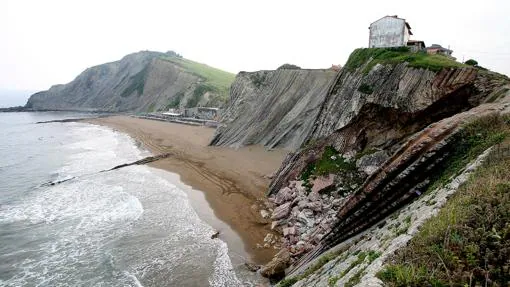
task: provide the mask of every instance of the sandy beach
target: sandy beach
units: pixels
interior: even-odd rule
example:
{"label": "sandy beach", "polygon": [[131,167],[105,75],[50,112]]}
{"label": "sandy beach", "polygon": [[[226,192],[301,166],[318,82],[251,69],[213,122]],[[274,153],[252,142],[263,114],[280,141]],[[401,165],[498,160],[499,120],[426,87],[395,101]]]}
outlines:
{"label": "sandy beach", "polygon": [[[88,120],[89,123],[103,125],[128,134],[155,155],[163,153],[172,153],[171,157],[151,163],[151,166],[178,174],[181,181],[195,189],[203,192],[205,200],[213,210],[216,217],[227,224],[240,236],[229,236],[229,233],[220,231],[220,238],[226,241],[230,248],[243,248],[254,263],[263,264],[270,260],[276,250],[272,249],[257,248],[257,243],[262,243],[265,235],[270,231],[270,224],[261,218],[257,207],[257,199],[262,199],[270,181],[264,175],[270,174],[278,169],[287,152],[283,150],[268,151],[259,146],[244,147],[236,150],[229,148],[207,146],[214,133],[214,129],[202,126],[193,126],[135,118],[126,116],[114,116],[110,117]],[[200,216],[200,209],[205,208],[196,195],[190,194],[190,200]],[[240,237],[243,242],[238,242]]]}

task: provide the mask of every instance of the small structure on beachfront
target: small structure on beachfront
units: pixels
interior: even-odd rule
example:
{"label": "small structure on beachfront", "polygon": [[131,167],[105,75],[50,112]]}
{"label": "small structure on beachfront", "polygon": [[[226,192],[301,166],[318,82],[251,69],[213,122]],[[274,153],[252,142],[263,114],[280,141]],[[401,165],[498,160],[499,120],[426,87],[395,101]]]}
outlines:
{"label": "small structure on beachfront", "polygon": [[412,40],[409,38],[413,35],[410,24],[404,19],[395,15],[393,16],[385,16],[370,24],[369,31],[369,48],[379,48],[402,47],[409,47],[412,52],[424,51],[426,46],[423,40]]}
{"label": "small structure on beachfront", "polygon": [[192,108],[188,108],[184,109],[184,117],[201,119],[208,120],[218,120],[219,114],[219,110],[218,108],[208,107],[194,107]]}

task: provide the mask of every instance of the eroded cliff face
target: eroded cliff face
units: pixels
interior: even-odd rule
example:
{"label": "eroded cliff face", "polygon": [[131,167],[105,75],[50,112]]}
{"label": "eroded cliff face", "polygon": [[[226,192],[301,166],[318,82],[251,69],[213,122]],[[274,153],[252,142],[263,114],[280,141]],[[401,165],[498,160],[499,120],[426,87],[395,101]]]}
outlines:
{"label": "eroded cliff face", "polygon": [[363,73],[364,65],[356,71],[343,70],[324,101],[312,131],[304,142],[313,143],[296,153],[289,156],[281,167],[271,185],[269,194],[275,193],[286,183],[300,175],[309,162],[321,154],[326,146],[333,146],[340,154],[349,153],[354,154],[363,150],[375,149],[387,150],[391,155],[406,137],[441,119],[469,109],[478,105],[499,87],[507,83],[508,79],[495,73],[481,72],[473,68],[462,68],[444,69],[437,73],[423,69],[409,68],[405,62],[397,65],[377,65],[367,74]]}
{"label": "eroded cliff face", "polygon": [[[290,253],[288,264],[294,264],[290,270],[296,270],[328,249],[348,241],[412,202],[426,192],[433,180],[451,158],[452,150],[462,142],[462,126],[485,115],[509,113],[510,109],[509,79],[505,76],[468,67],[446,68],[437,72],[409,67],[406,62],[398,64],[376,65],[365,73],[368,62],[355,70],[342,70],[324,99],[312,128],[300,149],[287,157],[272,182],[268,194],[272,207],[272,228],[283,236],[281,247]],[[270,276],[276,262],[283,263],[277,258],[262,269],[265,275]]]}
{"label": "eroded cliff face", "polygon": [[312,131],[314,122],[320,111],[332,82],[338,72],[331,70],[314,70],[280,69],[275,71],[243,72],[239,73],[231,88],[229,103],[222,114],[221,124],[210,144],[217,145],[235,147],[254,144],[261,144],[269,148],[279,147],[294,150],[300,147]]}
{"label": "eroded cliff face", "polygon": [[158,52],[143,51],[125,56],[121,60],[88,68],[71,82],[67,84],[52,86],[49,90],[37,93],[31,96],[27,103],[26,107],[36,110],[71,110],[121,112],[127,111],[136,112],[149,112],[159,110],[167,110],[171,107],[185,106],[193,101],[193,106],[197,104],[209,106],[208,98],[215,92],[208,92],[195,91],[205,80],[198,75],[171,61],[164,60],[168,57],[174,56]]}

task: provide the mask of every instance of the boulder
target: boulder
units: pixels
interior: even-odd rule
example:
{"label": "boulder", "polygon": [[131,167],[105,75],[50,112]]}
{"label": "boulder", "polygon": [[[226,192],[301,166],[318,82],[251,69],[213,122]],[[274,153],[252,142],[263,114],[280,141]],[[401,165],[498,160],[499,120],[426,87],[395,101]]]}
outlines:
{"label": "boulder", "polygon": [[297,220],[305,225],[310,228],[311,226],[312,228],[315,224],[315,220],[313,214],[313,212],[309,209],[303,209],[299,214]]}
{"label": "boulder", "polygon": [[260,268],[260,274],[265,277],[270,278],[280,278],[285,275],[285,269],[290,266],[291,260],[291,255],[287,249],[283,248],[277,253],[269,263]]}
{"label": "boulder", "polygon": [[307,207],[312,210],[316,212],[320,212],[322,210],[322,206],[321,202],[317,201],[313,201],[315,202],[311,202],[307,204]]}
{"label": "boulder", "polygon": [[304,198],[303,200],[299,201],[297,205],[299,210],[303,210],[305,207],[306,209],[309,203],[308,199]]}
{"label": "boulder", "polygon": [[270,217],[270,213],[266,210],[260,210],[260,214],[262,218],[266,219]]}
{"label": "boulder", "polygon": [[320,176],[316,178],[316,179],[312,181],[313,184],[312,189],[312,193],[314,192],[318,193],[319,192],[328,190],[334,187],[334,182],[335,176],[334,174],[330,174],[327,176]]}
{"label": "boulder", "polygon": [[386,151],[378,151],[371,154],[366,155],[362,157],[356,161],[356,167],[357,167],[359,171],[366,173],[368,175],[370,175],[374,173],[389,157],[389,156]]}
{"label": "boulder", "polygon": [[312,191],[308,196],[308,200],[312,202],[321,200],[321,199],[320,195],[316,192]]}
{"label": "boulder", "polygon": [[251,263],[246,262],[245,264],[244,264],[247,269],[252,272],[255,272],[261,268],[261,267],[262,266]]}
{"label": "boulder", "polygon": [[291,189],[288,187],[283,187],[276,195],[276,197],[274,202],[277,204],[281,204],[292,200],[293,198],[292,193],[293,193]]}
{"label": "boulder", "polygon": [[296,229],[293,225],[292,227],[283,228],[283,233],[284,237],[286,237],[290,235],[295,235],[296,233]]}
{"label": "boulder", "polygon": [[281,221],[277,220],[278,221],[273,221],[271,224],[271,229],[273,230],[281,224]]}
{"label": "boulder", "polygon": [[299,195],[304,195],[306,192],[306,188],[307,187],[303,186],[303,182],[301,181],[296,181],[296,190]]}
{"label": "boulder", "polygon": [[288,216],[291,210],[291,202],[287,202],[279,206],[273,211],[273,215],[271,217],[272,220],[277,220],[282,219]]}

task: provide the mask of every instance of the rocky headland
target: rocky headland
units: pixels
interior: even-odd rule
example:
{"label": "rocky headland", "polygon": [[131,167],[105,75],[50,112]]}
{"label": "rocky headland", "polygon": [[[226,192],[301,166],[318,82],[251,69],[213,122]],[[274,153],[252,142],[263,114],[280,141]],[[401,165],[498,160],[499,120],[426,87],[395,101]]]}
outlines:
{"label": "rocky headland", "polygon": [[235,75],[184,58],[172,51],[166,53],[147,51],[142,51],[125,56],[121,60],[88,68],[68,84],[52,86],[49,90],[36,93],[30,97],[25,107],[29,110],[61,110],[115,112],[151,112],[165,110],[171,108],[205,106],[218,107],[223,105],[227,98],[229,87]]}
{"label": "rocky headland", "polygon": [[[406,243],[425,221],[439,209],[477,165],[476,157],[488,154],[483,152],[504,140],[509,129],[508,114],[510,110],[510,80],[505,76],[481,69],[464,65],[444,57],[416,55],[402,49],[358,49],[353,53],[343,69],[334,76],[331,82],[314,80],[310,86],[321,86],[312,102],[306,96],[302,97],[303,107],[289,95],[282,99],[282,93],[271,93],[277,82],[281,87],[286,85],[277,81],[267,83],[254,81],[258,74],[239,75],[232,89],[230,105],[211,144],[239,146],[260,142],[268,147],[284,146],[296,151],[287,156],[279,170],[275,173],[268,192],[267,217],[271,219],[271,228],[280,238],[274,246],[282,249],[260,272],[265,276],[276,278],[291,274],[280,286],[382,286],[382,281],[376,275],[384,266],[384,259]],[[281,118],[272,117],[273,108],[277,112],[280,107],[287,107]],[[242,106],[251,108],[253,112],[249,113]],[[322,256],[327,250],[337,250]],[[268,242],[274,242],[273,234]]]}

